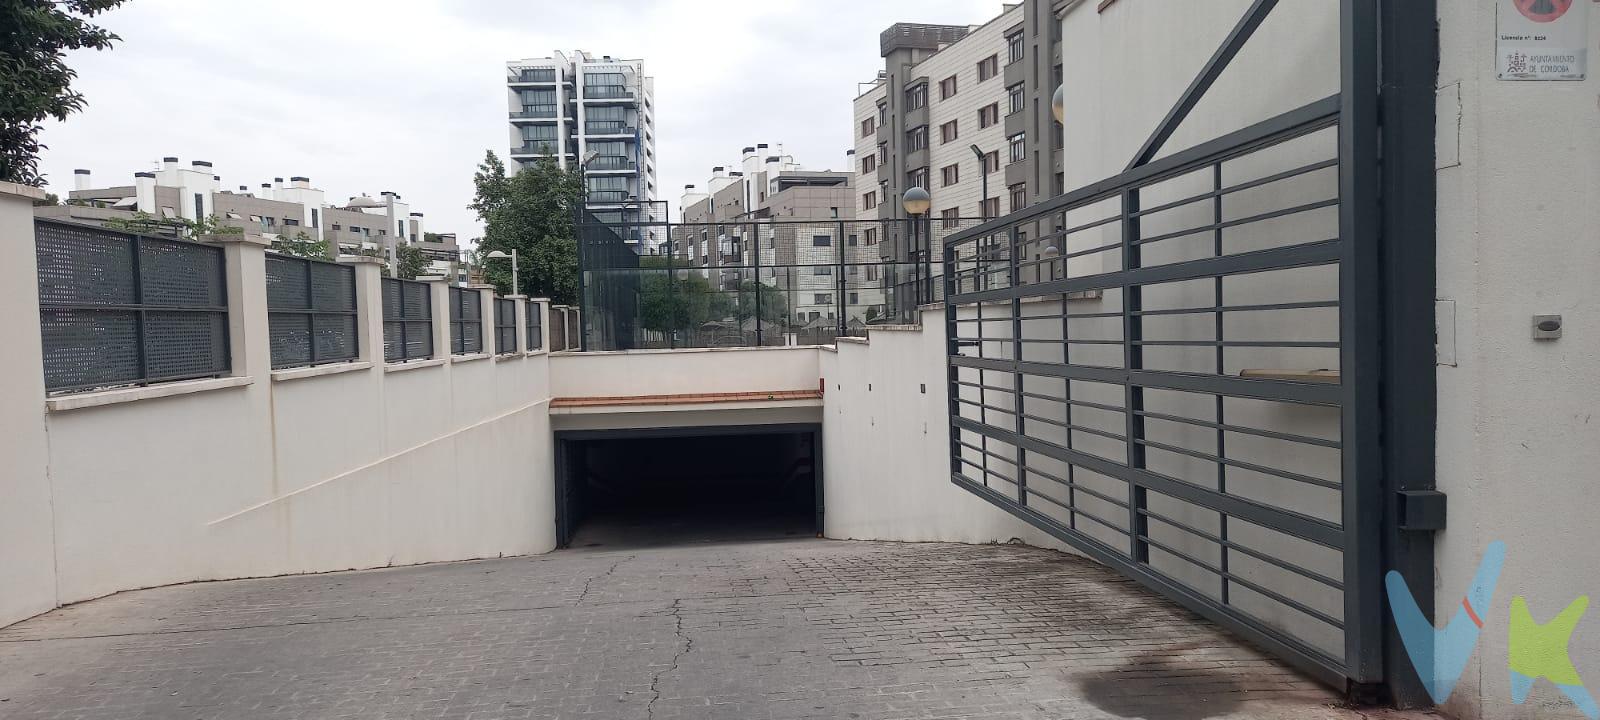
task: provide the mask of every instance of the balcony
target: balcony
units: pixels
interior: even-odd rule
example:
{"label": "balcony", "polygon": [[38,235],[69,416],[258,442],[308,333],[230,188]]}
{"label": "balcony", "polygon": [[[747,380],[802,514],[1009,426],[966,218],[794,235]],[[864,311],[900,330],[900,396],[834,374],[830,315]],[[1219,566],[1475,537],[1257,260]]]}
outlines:
{"label": "balcony", "polygon": [[557,80],[557,74],[555,68],[541,68],[539,69],[524,69],[517,75],[509,78],[508,83],[513,85],[532,84],[555,84]]}
{"label": "balcony", "polygon": [[626,86],[618,85],[591,85],[582,87],[582,99],[587,100],[635,100],[634,92]]}
{"label": "balcony", "polygon": [[587,165],[587,170],[591,172],[626,171],[631,172],[637,170],[637,163],[632,159],[625,156],[596,156]]}
{"label": "balcony", "polygon": [[618,204],[628,201],[630,197],[630,193],[625,190],[589,190],[588,195],[587,202],[591,204]]}
{"label": "balcony", "polygon": [[[556,149],[559,145],[558,140],[552,140],[530,141],[519,147],[511,148],[511,156],[554,156],[558,154]],[[573,154],[569,152],[564,154]]]}
{"label": "balcony", "polygon": [[592,121],[584,123],[584,131],[586,135],[610,135],[634,137],[637,133],[637,128],[624,121]]}
{"label": "balcony", "polygon": [[535,105],[533,106],[525,106],[520,110],[510,111],[511,120],[555,120],[558,116],[558,105]]}

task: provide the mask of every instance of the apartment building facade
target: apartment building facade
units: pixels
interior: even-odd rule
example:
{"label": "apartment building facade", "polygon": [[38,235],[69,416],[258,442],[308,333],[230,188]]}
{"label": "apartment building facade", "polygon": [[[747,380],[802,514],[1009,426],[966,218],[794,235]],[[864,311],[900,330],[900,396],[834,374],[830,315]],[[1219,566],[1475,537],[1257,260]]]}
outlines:
{"label": "apartment building facade", "polygon": [[[857,194],[854,203],[858,217],[906,218],[899,198],[913,185],[929,191],[935,242],[943,230],[955,230],[958,218],[996,217],[1062,192],[1061,132],[1049,105],[1060,77],[1060,27],[1054,17],[1063,0],[1027,0],[1006,6],[999,16],[979,26],[896,23],[880,34],[880,51],[886,66],[853,101],[853,130]],[[911,239],[892,232],[879,246],[884,259],[910,259]]]}
{"label": "apartment building facade", "polygon": [[855,172],[805,169],[779,146],[760,144],[743,148],[739,170],[717,165],[704,189],[688,185],[680,201],[681,230],[675,233],[675,256],[686,267],[735,267],[741,269],[722,273],[724,285],[739,282],[760,267],[761,281],[778,288],[788,300],[788,322],[794,325],[837,324],[841,302],[847,308],[881,304],[883,292],[876,284],[876,267],[861,266],[879,260],[867,241],[880,235],[880,228],[854,221]]}
{"label": "apartment building facade", "polygon": [[278,177],[254,190],[244,185],[225,190],[210,161],[194,160],[185,168],[177,157],[167,156],[158,170],[136,172],[132,185],[95,187],[90,169],[74,170],[74,189],[68,192],[67,205],[38,207],[35,215],[99,224],[114,218],[131,219],[141,212],[162,221],[196,221],[215,216],[221,223],[272,239],[324,241],[340,254],[381,253],[390,256],[398,244],[423,244],[429,255],[431,273],[455,278],[460,272],[460,252],[453,235],[438,236],[449,240],[425,243],[424,213],[413,211],[397,192],[383,191],[377,198],[361,195],[341,204],[329,203],[323,190],[312,186],[308,176]]}
{"label": "apartment building facade", "polygon": [[[559,50],[549,57],[507,61],[506,68],[510,158],[513,171],[543,158],[553,158],[561,168],[580,167],[585,176],[588,209],[601,221],[632,222],[659,214],[652,202],[658,194],[653,91],[653,78],[645,75],[642,60],[590,55],[580,50],[569,55]],[[642,236],[629,236],[630,243],[640,243]]]}

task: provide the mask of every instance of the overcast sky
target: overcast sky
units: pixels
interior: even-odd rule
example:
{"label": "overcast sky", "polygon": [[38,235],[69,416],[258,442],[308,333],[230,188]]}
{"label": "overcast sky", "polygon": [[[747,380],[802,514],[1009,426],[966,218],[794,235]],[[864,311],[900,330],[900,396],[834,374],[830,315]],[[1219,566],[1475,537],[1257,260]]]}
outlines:
{"label": "overcast sky", "polygon": [[123,38],[111,52],[77,52],[68,58],[88,103],[85,111],[45,127],[42,165],[53,191],[65,196],[75,168],[91,169],[95,185],[130,184],[135,171],[150,169],[165,155],[212,161],[226,188],[256,187],[276,176],[306,175],[334,201],[393,189],[425,216],[430,231],[457,232],[464,242],[482,231],[469,209],[472,173],[487,148],[504,157],[508,149],[503,62],[563,49],[643,59],[655,83],[660,192],[675,213],[684,184],[704,185],[711,166],[735,162],[742,146],[778,142],[808,169],[844,169],[844,151],[852,146],[850,106],[858,85],[882,68],[877,35],[895,21],[978,25],[1001,12],[1000,0],[632,0],[272,0],[132,0],[98,20]]}

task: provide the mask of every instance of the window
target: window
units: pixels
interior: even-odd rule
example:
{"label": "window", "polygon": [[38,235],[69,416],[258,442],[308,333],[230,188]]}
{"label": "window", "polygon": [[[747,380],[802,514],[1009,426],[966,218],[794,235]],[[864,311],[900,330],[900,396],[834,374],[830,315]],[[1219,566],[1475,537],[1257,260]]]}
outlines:
{"label": "window", "polygon": [[866,173],[871,173],[876,171],[877,165],[877,159],[876,155],[866,155],[861,160],[861,172]]}
{"label": "window", "polygon": [[1023,59],[1025,52],[1024,38],[1023,34],[1020,30],[1017,32],[1007,36],[1008,64],[1017,62]]}
{"label": "window", "polygon": [[297,219],[291,218],[285,218],[282,223],[286,226],[299,226],[301,222]]}
{"label": "window", "polygon": [[1023,85],[1019,83],[1008,88],[1008,114],[1014,114],[1025,110],[1025,102]]}
{"label": "window", "polygon": [[821,305],[830,304],[833,302],[831,293],[815,293],[813,298],[815,302],[812,304]]}
{"label": "window", "polygon": [[959,226],[959,208],[948,208],[940,211],[942,229],[952,229]]}
{"label": "window", "polygon": [[813,267],[813,274],[819,276],[832,276],[832,267],[825,265],[817,265]]}
{"label": "window", "polygon": [[319,213],[319,209],[315,208],[310,208],[310,226],[314,228],[319,227],[320,218]]}
{"label": "window", "polygon": [[984,173],[986,174],[999,171],[1000,165],[998,151],[990,151],[984,155],[983,160]]}
{"label": "window", "polygon": [[941,144],[949,143],[957,139],[959,135],[958,128],[958,121],[953,120],[940,125]]}
{"label": "window", "polygon": [[861,120],[861,136],[866,137],[870,136],[876,132],[876,127],[875,120],[872,116]]}
{"label": "window", "polygon": [[983,201],[980,215],[985,218],[992,218],[1001,217],[1000,198],[988,198]]}
{"label": "window", "polygon": [[812,247],[827,247],[831,246],[831,236],[827,235],[814,235],[812,238]]}
{"label": "window", "polygon": [[888,152],[887,143],[880,143],[878,147],[877,160],[876,164],[882,165],[887,163],[888,159]]}
{"label": "window", "polygon": [[913,129],[907,133],[907,152],[913,152],[927,148],[927,126],[922,126]]}
{"label": "window", "polygon": [[920,84],[906,91],[906,98],[907,110],[914,110],[924,107],[927,103],[927,86],[924,84]]}
{"label": "window", "polygon": [[939,82],[941,100],[949,99],[957,94],[957,77],[953,75]]}
{"label": "window", "polygon": [[847,235],[847,247],[854,247],[858,246],[858,235],[854,234]]}
{"label": "window", "polygon": [[1026,159],[1025,144],[1025,133],[1019,133],[1008,138],[1009,150],[1009,162],[1013,163],[1020,162]]}
{"label": "window", "polygon": [[992,55],[977,63],[977,74],[979,82],[986,80],[993,77],[998,74],[998,60],[997,55]]}
{"label": "window", "polygon": [[336,223],[332,224],[331,228],[333,231],[337,231],[341,230],[341,225]]}
{"label": "window", "polygon": [[941,168],[941,186],[947,187],[959,183],[959,164],[952,164]]}
{"label": "window", "polygon": [[993,103],[978,109],[978,120],[980,128],[986,128],[994,125],[999,122],[999,116],[998,103]]}
{"label": "window", "polygon": [[869,228],[865,230],[865,244],[868,246],[872,246],[877,243],[876,232],[876,228]]}
{"label": "window", "polygon": [[204,220],[206,216],[204,209],[203,194],[199,193],[195,193],[193,197],[194,201],[195,217],[198,220]]}
{"label": "window", "polygon": [[862,195],[863,208],[868,210],[876,208],[877,204],[877,195],[876,191],[870,191]]}
{"label": "window", "polygon": [[859,304],[859,294],[855,292],[848,293],[848,303],[852,305]]}
{"label": "window", "polygon": [[1014,212],[1024,208],[1026,204],[1026,187],[1024,183],[1020,183],[1009,187],[1010,195],[1011,211]]}
{"label": "window", "polygon": [[866,265],[866,278],[869,282],[878,280],[879,272],[879,266],[875,264]]}
{"label": "window", "polygon": [[887,106],[886,102],[880,102],[877,106],[877,124],[881,126],[887,124],[888,119],[887,114]]}
{"label": "window", "polygon": [[918,187],[926,189],[929,187],[927,169],[925,168],[920,168],[907,173],[907,187]]}

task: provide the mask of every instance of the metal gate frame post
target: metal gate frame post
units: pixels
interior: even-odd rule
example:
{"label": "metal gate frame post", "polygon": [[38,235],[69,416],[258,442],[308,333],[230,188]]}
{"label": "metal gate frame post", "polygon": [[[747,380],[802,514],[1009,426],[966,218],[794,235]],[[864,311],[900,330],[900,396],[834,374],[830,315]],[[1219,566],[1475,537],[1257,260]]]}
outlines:
{"label": "metal gate frame post", "polygon": [[[1407,517],[1406,496],[1430,495],[1442,503],[1435,481],[1436,374],[1434,340],[1437,234],[1435,155],[1437,70],[1439,55],[1436,0],[1380,3],[1382,95],[1383,295],[1385,322],[1383,341],[1383,424],[1386,501],[1384,566],[1402,575],[1429,621],[1434,620],[1434,531],[1443,528],[1443,516],[1432,524],[1415,524]],[[1432,706],[1432,701],[1413,668],[1389,613],[1385,613],[1385,681],[1390,701],[1402,708]]]}
{"label": "metal gate frame post", "polygon": [[1381,337],[1384,320],[1381,291],[1381,237],[1378,31],[1377,0],[1343,0],[1340,5],[1341,107],[1338,130],[1339,163],[1340,311],[1340,370],[1343,503],[1345,658],[1353,696],[1371,694],[1360,686],[1381,683],[1384,676],[1383,637],[1383,581],[1382,540],[1384,519],[1381,390]]}

